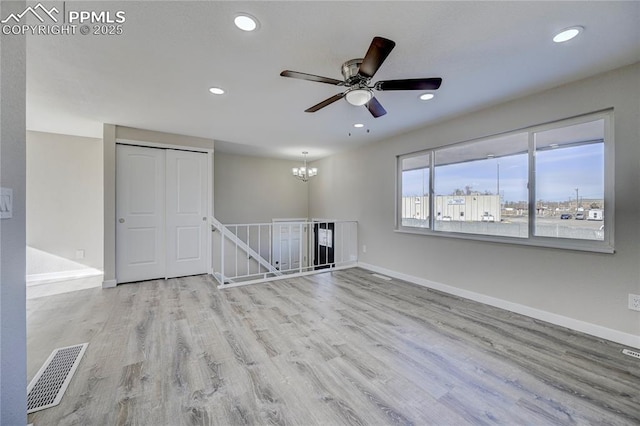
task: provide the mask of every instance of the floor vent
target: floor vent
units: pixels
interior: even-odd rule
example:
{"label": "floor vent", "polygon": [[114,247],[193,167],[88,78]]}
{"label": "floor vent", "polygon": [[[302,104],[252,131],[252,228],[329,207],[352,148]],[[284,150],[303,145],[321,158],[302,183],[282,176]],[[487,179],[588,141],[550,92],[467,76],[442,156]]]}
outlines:
{"label": "floor vent", "polygon": [[627,349],[623,349],[622,352],[623,354],[636,358],[640,359],[640,352],[632,350]]}
{"label": "floor vent", "polygon": [[28,400],[27,413],[30,413],[58,405],[73,375],[79,364],[88,344],[88,343],[55,349],[35,376],[31,381],[27,389],[27,398]]}
{"label": "floor vent", "polygon": [[382,275],[375,273],[371,274],[371,275],[377,278],[382,279],[387,281],[391,281],[393,279],[387,276]]}

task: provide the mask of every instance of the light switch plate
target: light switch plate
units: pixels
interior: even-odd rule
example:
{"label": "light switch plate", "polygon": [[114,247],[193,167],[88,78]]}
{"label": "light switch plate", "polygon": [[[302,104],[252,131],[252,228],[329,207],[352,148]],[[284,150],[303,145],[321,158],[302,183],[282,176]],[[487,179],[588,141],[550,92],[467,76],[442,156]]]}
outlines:
{"label": "light switch plate", "polygon": [[13,193],[12,189],[8,188],[0,188],[0,219],[7,219],[12,218],[12,213]]}
{"label": "light switch plate", "polygon": [[640,311],[640,295],[633,294],[629,294],[628,299],[629,306],[627,307],[631,310],[633,310]]}

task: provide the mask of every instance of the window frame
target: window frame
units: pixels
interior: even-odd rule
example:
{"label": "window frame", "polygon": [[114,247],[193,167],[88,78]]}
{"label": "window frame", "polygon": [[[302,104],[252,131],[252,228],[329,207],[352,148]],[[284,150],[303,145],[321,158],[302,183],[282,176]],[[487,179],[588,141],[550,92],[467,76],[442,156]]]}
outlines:
{"label": "window frame", "polygon": [[[434,189],[433,185],[434,171],[433,162],[434,158],[432,150],[423,150],[397,156],[396,167],[396,201],[395,206],[396,226],[396,230],[399,231],[411,233],[422,233],[433,229],[433,207],[432,194]],[[426,154],[429,159],[429,171],[428,206],[429,212],[428,227],[412,227],[402,225],[402,172],[402,161],[407,158],[417,157],[425,155]]]}
{"label": "window frame", "polygon": [[[492,135],[403,154],[396,156],[395,232],[471,240],[494,243],[502,243],[570,250],[585,251],[611,254],[615,252],[614,238],[615,196],[615,184],[614,180],[615,170],[614,115],[613,109],[598,111]],[[434,192],[435,182],[435,153],[439,150],[458,145],[480,142],[524,132],[528,133],[528,234],[527,238],[445,231],[434,229],[435,221],[435,196]],[[536,133],[599,120],[602,119],[604,124],[604,177],[603,240],[594,240],[548,237],[535,235],[536,219],[536,205],[535,158],[536,154],[535,137]],[[402,225],[402,161],[406,158],[425,155],[429,157],[429,217],[428,228],[406,226]]]}

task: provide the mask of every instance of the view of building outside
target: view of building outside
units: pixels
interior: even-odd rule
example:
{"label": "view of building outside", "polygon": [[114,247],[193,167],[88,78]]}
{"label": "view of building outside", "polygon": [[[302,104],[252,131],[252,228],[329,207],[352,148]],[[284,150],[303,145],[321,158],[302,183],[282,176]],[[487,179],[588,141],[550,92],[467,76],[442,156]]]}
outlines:
{"label": "view of building outside", "polygon": [[[431,151],[401,158],[401,225],[407,227],[428,228],[430,224],[430,206],[434,209],[433,227],[437,231],[507,236],[522,238],[529,238],[529,157],[529,131],[434,150],[434,201],[430,203],[430,166]],[[604,236],[604,119],[532,133],[535,144],[535,211],[534,236],[545,237],[602,240]]]}

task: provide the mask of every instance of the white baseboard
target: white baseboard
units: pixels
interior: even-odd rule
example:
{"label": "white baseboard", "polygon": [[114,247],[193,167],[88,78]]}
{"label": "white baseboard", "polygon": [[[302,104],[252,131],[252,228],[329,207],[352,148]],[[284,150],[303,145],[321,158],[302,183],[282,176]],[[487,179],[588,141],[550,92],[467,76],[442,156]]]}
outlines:
{"label": "white baseboard", "polygon": [[64,281],[97,276],[104,274],[101,270],[90,268],[84,268],[86,269],[71,270],[27,275],[26,280],[27,286],[44,284],[57,281]]}
{"label": "white baseboard", "polygon": [[52,281],[35,285],[26,285],[26,296],[27,300],[67,293],[72,292],[97,288],[101,288],[103,279],[102,275],[58,281]]}
{"label": "white baseboard", "polygon": [[486,295],[417,277],[362,262],[358,262],[359,267],[378,273],[436,290],[496,307],[577,331],[624,345],[640,349],[640,336],[627,333],[568,317]]}
{"label": "white baseboard", "polygon": [[115,280],[104,280],[102,284],[102,287],[103,289],[108,288],[115,288],[117,284],[117,281]]}

